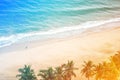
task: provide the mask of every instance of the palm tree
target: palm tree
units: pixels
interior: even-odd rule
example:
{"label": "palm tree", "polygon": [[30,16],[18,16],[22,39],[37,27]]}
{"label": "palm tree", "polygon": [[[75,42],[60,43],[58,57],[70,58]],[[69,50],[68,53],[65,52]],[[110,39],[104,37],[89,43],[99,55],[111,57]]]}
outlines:
{"label": "palm tree", "polygon": [[61,67],[56,67],[55,70],[55,80],[64,80],[64,75],[63,74],[64,70],[63,72],[63,66],[59,66]]}
{"label": "palm tree", "polygon": [[17,78],[18,76],[19,80],[37,80],[36,76],[35,76],[33,68],[32,70],[30,65],[26,66],[28,65],[25,65],[24,68],[20,68],[18,71],[21,73],[16,76]]}
{"label": "palm tree", "polygon": [[116,55],[110,57],[110,61],[112,61],[116,66],[119,71],[120,71],[120,52],[118,50],[118,54],[114,54]]}
{"label": "palm tree", "polygon": [[115,55],[110,57],[109,59],[110,61],[109,65],[112,67],[110,67],[111,73],[110,71],[111,74],[109,75],[113,77],[114,78],[116,78],[114,80],[116,79],[116,80],[117,80],[118,77],[119,79],[120,75],[120,52],[118,51],[116,55],[115,53]]}
{"label": "palm tree", "polygon": [[64,79],[67,80],[71,80],[73,75],[75,78],[76,76],[76,75],[74,71],[74,70],[78,69],[74,67],[74,62],[72,61],[68,61],[68,63],[64,65]]}
{"label": "palm tree", "polygon": [[48,70],[40,70],[38,76],[41,76],[41,79],[39,80],[55,80],[55,76],[54,71],[52,67],[48,68]]}
{"label": "palm tree", "polygon": [[115,65],[113,65],[115,64],[111,62],[109,63],[108,64],[106,68],[108,70],[104,71],[103,79],[108,80],[118,80],[119,75],[118,72],[118,71]]}
{"label": "palm tree", "polygon": [[93,69],[94,65],[93,65],[92,61],[87,61],[89,62],[84,61],[83,69],[81,71],[82,75],[85,75],[86,78],[88,78],[88,80],[90,80],[90,77],[94,76],[93,75],[94,70]]}
{"label": "palm tree", "polygon": [[96,80],[101,80],[103,76],[104,72],[104,69],[102,64],[100,62],[99,64],[95,66],[95,70],[93,71],[95,71],[94,75],[95,75]]}

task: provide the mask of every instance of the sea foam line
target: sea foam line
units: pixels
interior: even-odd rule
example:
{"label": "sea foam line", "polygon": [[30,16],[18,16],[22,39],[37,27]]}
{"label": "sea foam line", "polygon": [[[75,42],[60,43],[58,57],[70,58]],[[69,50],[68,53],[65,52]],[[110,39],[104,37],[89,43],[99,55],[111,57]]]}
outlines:
{"label": "sea foam line", "polygon": [[91,28],[97,27],[101,25],[109,23],[114,22],[120,21],[120,18],[114,18],[116,19],[112,19],[101,21],[103,20],[99,21],[89,21],[85,23],[81,24],[77,26],[65,27],[55,29],[51,30],[53,29],[46,31],[42,31],[34,33],[32,32],[33,33],[19,34],[8,36],[7,37],[5,36],[0,37],[0,48],[3,47],[8,46],[16,42],[20,41],[25,38],[30,38],[31,36],[31,38],[35,36],[37,37],[44,36],[44,37],[47,36],[51,37],[54,36],[57,38],[59,36],[55,36],[55,34],[66,33],[66,32],[71,33],[73,32],[71,31],[78,31],[79,29],[79,32],[84,32],[84,30]]}

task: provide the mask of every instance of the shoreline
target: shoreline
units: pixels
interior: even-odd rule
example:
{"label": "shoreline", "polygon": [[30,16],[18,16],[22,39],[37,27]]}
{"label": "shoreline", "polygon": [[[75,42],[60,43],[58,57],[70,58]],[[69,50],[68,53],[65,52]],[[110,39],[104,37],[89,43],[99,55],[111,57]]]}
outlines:
{"label": "shoreline", "polygon": [[[85,33],[90,31],[94,31],[95,30],[96,32],[100,32],[99,31],[103,29],[101,28],[106,28],[106,27],[109,28],[113,27],[115,24],[116,26],[120,25],[120,18],[114,18],[101,21],[103,20],[97,21],[89,21],[82,24],[81,24],[74,26],[68,27],[64,27],[56,29],[46,31],[40,32],[21,34],[17,34],[5,37],[4,36],[0,38],[0,51],[3,50],[3,49],[8,47],[9,48],[11,46],[22,44],[29,42],[31,43],[32,42],[46,42],[50,40],[57,39],[62,39],[67,38],[78,35],[81,35]],[[104,25],[105,27],[103,27]]]}
{"label": "shoreline", "polygon": [[[11,52],[17,51],[18,50],[19,51],[24,50],[30,48],[36,47],[40,45],[42,46],[43,45],[53,42],[53,43],[56,42],[63,41],[67,39],[72,39],[78,37],[84,37],[90,34],[98,33],[105,32],[103,31],[107,30],[105,31],[117,28],[119,28],[120,22],[120,21],[116,21],[118,22],[106,23],[108,24],[103,24],[99,26],[86,29],[84,32],[80,33],[73,34],[70,36],[64,36],[60,38],[55,37],[57,38],[52,38],[48,39],[50,38],[43,40],[35,40],[31,41],[19,42],[12,44],[11,45],[0,48],[0,52],[1,54]],[[103,27],[104,26],[106,27]]]}
{"label": "shoreline", "polygon": [[[1,61],[0,67],[1,65],[0,72],[0,80],[4,80],[2,79],[9,80],[16,80],[15,76],[16,76],[18,68],[20,68],[24,66],[25,64],[29,64],[32,65],[32,68],[35,69],[35,72],[38,72],[39,69],[43,69],[49,67],[55,67],[61,64],[65,63],[69,60],[73,60],[75,62],[75,66],[80,68],[84,60],[91,60],[96,62],[94,63],[97,63],[108,59],[108,57],[116,53],[116,51],[120,50],[120,24],[119,26],[114,24],[112,25],[110,23],[110,26],[115,26],[114,28],[102,28],[102,30],[97,32],[96,32],[89,30],[84,33],[86,34],[84,34],[68,37],[61,39],[55,39],[44,42],[41,45],[40,41],[36,42],[32,42],[28,44],[24,44],[20,44],[20,46],[17,45],[13,46],[13,51],[10,51],[0,54],[0,63]],[[16,49],[20,47],[24,48],[20,50],[19,49]],[[80,72],[76,72],[78,76]],[[26,45],[29,47],[25,48]],[[77,78],[73,79],[76,80],[77,80]],[[5,76],[7,77],[3,77],[3,75]],[[9,48],[11,49],[10,46]]]}

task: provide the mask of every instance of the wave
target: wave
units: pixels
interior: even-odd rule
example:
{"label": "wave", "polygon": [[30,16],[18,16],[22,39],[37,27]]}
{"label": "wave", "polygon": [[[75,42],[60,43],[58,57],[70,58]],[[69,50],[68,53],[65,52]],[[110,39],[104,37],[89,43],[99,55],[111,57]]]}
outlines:
{"label": "wave", "polygon": [[99,29],[99,26],[102,25],[114,22],[116,22],[120,21],[120,18],[116,18],[114,19],[105,20],[101,21],[103,20],[99,21],[89,21],[82,24],[76,26],[66,27],[59,28],[53,29],[51,29],[47,31],[34,32],[23,34],[18,34],[7,36],[1,36],[0,39],[0,48],[7,46],[9,46],[17,42],[26,41],[39,40],[43,39],[44,41],[44,39],[53,38],[57,38],[65,36],[70,36],[72,34],[77,33],[81,33],[88,29],[93,28],[94,30],[94,26],[95,27]]}

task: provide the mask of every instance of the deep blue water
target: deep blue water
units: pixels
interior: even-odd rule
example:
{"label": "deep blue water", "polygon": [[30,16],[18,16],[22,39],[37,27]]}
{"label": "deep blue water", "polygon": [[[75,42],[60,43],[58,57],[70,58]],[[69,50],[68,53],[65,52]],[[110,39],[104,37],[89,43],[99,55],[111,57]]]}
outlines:
{"label": "deep blue water", "polygon": [[[49,38],[54,35],[58,33],[62,35],[63,36],[67,34],[72,34],[71,32],[79,29],[79,31],[83,31],[82,30],[90,27],[94,27],[95,24],[100,22],[101,25],[101,21],[106,22],[117,20],[120,20],[119,18],[120,14],[120,0],[0,0],[0,47],[6,46],[21,40],[25,40],[25,39],[29,40],[45,38]],[[69,31],[69,33],[64,33],[66,34],[62,33],[67,31]],[[93,25],[94,26],[89,26],[89,25]]]}

